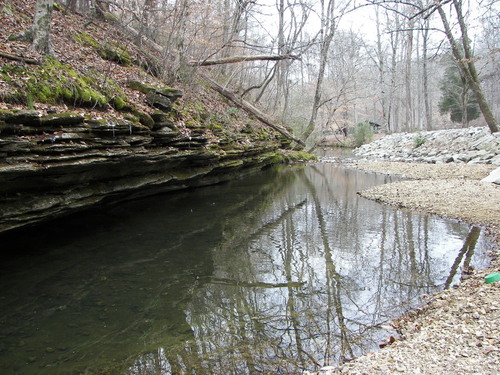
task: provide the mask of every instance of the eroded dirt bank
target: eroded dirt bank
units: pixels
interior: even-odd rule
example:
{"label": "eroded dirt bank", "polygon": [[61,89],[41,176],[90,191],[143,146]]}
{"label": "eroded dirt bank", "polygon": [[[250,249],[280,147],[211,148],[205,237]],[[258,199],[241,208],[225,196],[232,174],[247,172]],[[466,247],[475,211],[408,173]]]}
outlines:
{"label": "eroded dirt bank", "polygon": [[425,211],[471,223],[484,225],[496,241],[496,248],[491,252],[492,264],[488,269],[474,271],[471,277],[453,288],[426,298],[426,304],[393,322],[399,333],[394,343],[377,352],[371,353],[337,367],[324,367],[318,374],[388,374],[392,373],[409,374],[500,374],[500,282],[486,284],[484,278],[488,273],[500,271],[500,187],[491,183],[480,182],[496,166],[448,163],[444,164],[405,163],[401,162],[358,162],[346,166],[372,172],[400,175],[411,179],[380,186],[361,192],[361,196],[388,204]]}

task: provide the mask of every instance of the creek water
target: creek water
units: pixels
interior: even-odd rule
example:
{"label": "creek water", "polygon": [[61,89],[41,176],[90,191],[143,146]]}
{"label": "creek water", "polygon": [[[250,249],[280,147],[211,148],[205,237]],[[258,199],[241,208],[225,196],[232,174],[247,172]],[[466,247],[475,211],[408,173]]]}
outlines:
{"label": "creek water", "polygon": [[430,215],[389,207],[358,197],[356,191],[387,182],[392,178],[319,163],[306,166],[282,166],[224,184],[152,197],[80,214],[1,237],[0,294],[0,374],[20,374],[299,374],[304,370],[335,363],[374,349],[390,333],[380,326],[420,302],[421,295],[435,292],[457,281],[463,265],[485,266],[488,261],[486,252],[492,245],[478,228]]}

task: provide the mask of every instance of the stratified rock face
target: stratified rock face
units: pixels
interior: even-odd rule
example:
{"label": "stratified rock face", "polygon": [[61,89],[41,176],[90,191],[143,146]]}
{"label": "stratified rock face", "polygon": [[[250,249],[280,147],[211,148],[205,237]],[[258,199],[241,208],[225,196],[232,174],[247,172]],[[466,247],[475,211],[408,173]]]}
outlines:
{"label": "stratified rock face", "polygon": [[273,163],[277,147],[269,142],[259,145],[249,143],[229,151],[211,150],[205,147],[209,138],[201,131],[181,132],[160,113],[153,116],[154,125],[149,127],[138,122],[93,120],[74,113],[53,114],[43,116],[37,111],[4,112],[0,116],[0,232],[59,216],[113,199],[118,200],[153,194],[158,192],[216,183],[264,166]]}
{"label": "stratified rock face", "polygon": [[500,165],[500,133],[492,133],[486,128],[467,128],[413,133],[400,133],[388,135],[378,140],[362,146],[353,152],[358,156],[372,159],[402,161],[413,161],[433,163],[461,162],[466,163],[480,163]]}

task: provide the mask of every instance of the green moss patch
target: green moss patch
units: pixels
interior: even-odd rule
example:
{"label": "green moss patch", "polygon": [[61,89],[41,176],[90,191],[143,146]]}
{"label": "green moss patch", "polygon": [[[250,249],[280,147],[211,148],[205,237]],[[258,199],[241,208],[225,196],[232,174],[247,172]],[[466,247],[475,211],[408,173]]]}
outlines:
{"label": "green moss patch", "polygon": [[74,70],[69,66],[47,56],[43,65],[35,67],[29,67],[15,64],[5,65],[1,68],[0,73],[1,78],[12,86],[15,90],[9,93],[9,97],[0,98],[6,101],[28,105],[33,102],[54,104],[65,103],[72,106],[104,108],[109,103],[118,109],[126,109],[126,97],[117,84],[104,79],[96,72],[89,72],[85,75]]}
{"label": "green moss patch", "polygon": [[132,64],[132,58],[131,56],[125,47],[115,43],[106,43],[105,45],[101,46],[98,50],[99,55],[106,60],[112,61],[125,66]]}
{"label": "green moss patch", "polygon": [[80,43],[84,45],[87,45],[95,48],[99,48],[99,43],[93,37],[86,33],[79,33],[74,35],[73,36],[73,40]]}
{"label": "green moss patch", "polygon": [[300,162],[302,162],[317,161],[317,157],[304,151],[286,151],[284,154],[284,158],[285,158],[287,162],[295,163]]}
{"label": "green moss patch", "polygon": [[132,108],[126,101],[126,99],[120,96],[115,96],[113,99],[111,104],[112,104],[115,109],[119,111],[126,110],[131,110]]}
{"label": "green moss patch", "polygon": [[95,48],[97,52],[103,59],[115,62],[121,65],[125,66],[130,65],[133,61],[132,57],[128,51],[126,47],[116,42],[106,42],[102,44],[100,43],[90,35],[86,33],[80,33],[73,35],[73,39],[81,44],[89,46]]}
{"label": "green moss patch", "polygon": [[152,129],[155,123],[153,119],[149,114],[139,111],[133,111],[133,114],[138,118],[140,123],[143,125],[144,125],[150,129]]}

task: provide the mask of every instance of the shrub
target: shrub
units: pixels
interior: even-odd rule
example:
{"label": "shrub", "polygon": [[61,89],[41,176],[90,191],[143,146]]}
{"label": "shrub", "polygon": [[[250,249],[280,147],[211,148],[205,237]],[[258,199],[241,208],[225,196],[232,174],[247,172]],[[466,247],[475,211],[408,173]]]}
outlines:
{"label": "shrub", "polygon": [[368,122],[362,122],[357,125],[354,131],[353,136],[353,142],[356,147],[358,147],[366,143],[370,142],[374,134],[373,128],[372,128]]}
{"label": "shrub", "polygon": [[417,148],[423,145],[427,140],[427,139],[424,135],[420,134],[414,139],[415,148]]}

